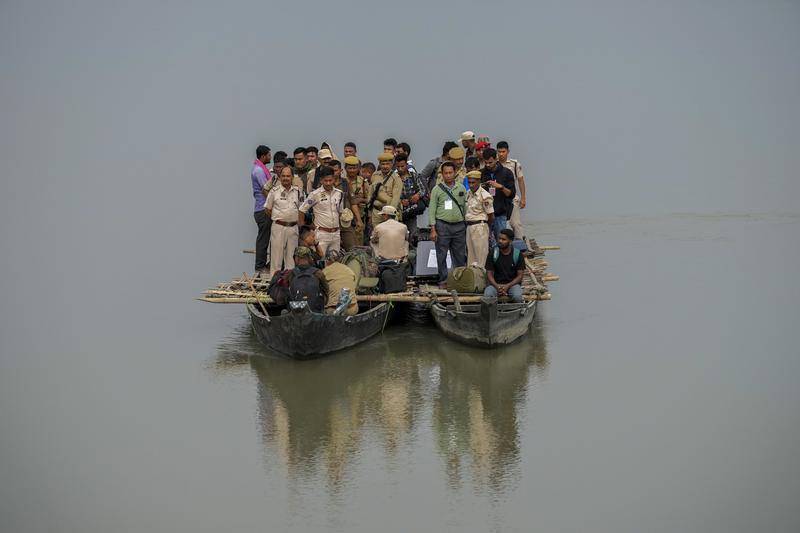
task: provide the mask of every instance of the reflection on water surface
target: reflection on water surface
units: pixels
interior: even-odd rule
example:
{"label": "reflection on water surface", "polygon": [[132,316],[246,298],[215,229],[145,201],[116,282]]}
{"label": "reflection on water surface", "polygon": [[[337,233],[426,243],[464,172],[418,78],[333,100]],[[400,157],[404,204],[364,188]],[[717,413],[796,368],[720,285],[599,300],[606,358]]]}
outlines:
{"label": "reflection on water surface", "polygon": [[268,355],[255,337],[247,321],[220,346],[213,368],[223,373],[248,364],[257,377],[258,419],[268,469],[283,468],[289,483],[322,478],[334,494],[366,456],[373,457],[376,449],[387,463],[395,464],[413,457],[413,447],[432,446],[438,456],[448,486],[459,488],[467,475],[473,484],[502,492],[515,477],[520,455],[520,409],[526,405],[530,379],[545,379],[548,362],[544,331],[537,317],[529,334],[513,345],[492,351],[464,346],[445,339],[434,327],[397,325],[360,346],[317,360],[301,362]]}

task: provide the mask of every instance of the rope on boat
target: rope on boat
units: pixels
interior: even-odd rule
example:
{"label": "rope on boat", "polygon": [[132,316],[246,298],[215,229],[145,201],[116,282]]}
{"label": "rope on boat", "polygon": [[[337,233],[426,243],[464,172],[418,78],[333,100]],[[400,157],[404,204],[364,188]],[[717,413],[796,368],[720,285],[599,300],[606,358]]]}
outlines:
{"label": "rope on boat", "polygon": [[388,319],[394,306],[393,301],[390,299],[387,304],[389,308],[387,311],[381,331],[382,334],[384,331],[388,321]]}

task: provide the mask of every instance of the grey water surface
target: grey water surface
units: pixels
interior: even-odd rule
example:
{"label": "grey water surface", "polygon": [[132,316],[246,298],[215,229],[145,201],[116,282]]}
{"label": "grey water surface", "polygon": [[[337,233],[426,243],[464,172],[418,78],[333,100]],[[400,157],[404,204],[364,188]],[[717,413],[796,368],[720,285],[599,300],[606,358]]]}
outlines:
{"label": "grey water surface", "polygon": [[[395,325],[358,348],[312,362],[295,362],[266,354],[254,337],[242,307],[199,303],[178,284],[161,284],[160,304],[145,297],[122,300],[110,293],[101,308],[83,308],[80,290],[70,297],[75,305],[41,302],[34,315],[4,316],[0,385],[0,531],[531,531],[796,531],[800,525],[797,503],[800,487],[799,349],[800,285],[796,282],[800,215],[678,215],[549,221],[528,225],[541,243],[559,243],[563,250],[547,253],[550,269],[563,277],[550,285],[554,300],[542,303],[530,334],[514,345],[494,351],[467,348],[447,340],[433,327]],[[214,272],[242,270],[251,259],[233,246],[202,274],[206,285],[216,281]],[[158,266],[136,274],[158,278]],[[12,296],[24,295],[27,285],[21,282]]]}
{"label": "grey water surface", "polygon": [[[0,4],[0,533],[419,531],[797,533],[800,529],[800,72],[800,2],[790,1],[505,0],[493,3],[464,1],[340,2],[37,0],[2,0]],[[387,137],[409,142],[418,169],[466,130],[507,142],[526,170],[528,235],[563,249],[549,254],[552,300],[541,304],[529,336],[492,353],[448,342],[433,327],[392,327],[362,346],[318,361],[295,363],[266,355],[251,334],[243,308],[195,301],[204,289],[253,269],[254,221],[249,173],[257,144],[287,151],[328,140],[340,157],[345,141],[356,141],[361,158],[374,161]]]}

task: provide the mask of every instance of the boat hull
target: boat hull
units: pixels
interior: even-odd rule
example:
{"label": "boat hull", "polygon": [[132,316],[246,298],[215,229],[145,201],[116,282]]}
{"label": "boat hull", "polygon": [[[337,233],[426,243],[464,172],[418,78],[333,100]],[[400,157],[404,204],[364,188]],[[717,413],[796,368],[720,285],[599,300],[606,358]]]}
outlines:
{"label": "boat hull", "polygon": [[353,316],[337,316],[313,313],[306,307],[290,310],[288,313],[274,316],[265,316],[260,309],[251,304],[247,306],[254,332],[261,343],[271,350],[294,359],[311,359],[359,344],[380,332],[386,322],[390,308],[388,304],[384,303]]}
{"label": "boat hull", "polygon": [[527,332],[535,314],[537,302],[533,301],[519,304],[499,304],[495,298],[483,298],[480,304],[461,305],[460,312],[455,305],[446,305],[434,303],[431,308],[431,313],[437,326],[446,336],[468,345],[490,348],[512,343]]}

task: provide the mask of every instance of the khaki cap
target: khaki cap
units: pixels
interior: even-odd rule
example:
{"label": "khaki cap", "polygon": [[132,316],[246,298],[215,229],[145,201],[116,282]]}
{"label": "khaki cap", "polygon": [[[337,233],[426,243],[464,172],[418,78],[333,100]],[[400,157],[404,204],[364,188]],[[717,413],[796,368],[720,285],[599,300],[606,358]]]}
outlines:
{"label": "khaki cap", "polygon": [[476,136],[474,132],[472,131],[466,131],[461,134],[461,140],[475,140]]}
{"label": "khaki cap", "polygon": [[383,214],[392,216],[396,216],[397,212],[396,208],[390,205],[386,205],[381,208],[380,214]]}
{"label": "khaki cap", "polygon": [[394,160],[394,156],[392,153],[388,152],[383,152],[377,156],[378,161],[392,161]]}
{"label": "khaki cap", "polygon": [[465,157],[465,152],[463,148],[459,147],[455,147],[451,149],[450,149],[448,153],[448,157],[451,159],[461,159]]}
{"label": "khaki cap", "polygon": [[323,160],[327,159],[331,159],[333,158],[332,154],[330,150],[326,148],[324,148],[318,151],[318,159]]}
{"label": "khaki cap", "polygon": [[360,164],[360,160],[355,156],[348,156],[344,158],[344,164],[347,165],[358,165]]}
{"label": "khaki cap", "polygon": [[467,173],[466,176],[469,179],[475,178],[479,180],[482,176],[481,172],[476,170],[474,170]]}
{"label": "khaki cap", "polygon": [[345,227],[346,228],[351,226],[354,215],[352,211],[348,208],[344,208],[340,216],[340,223],[341,227]]}

